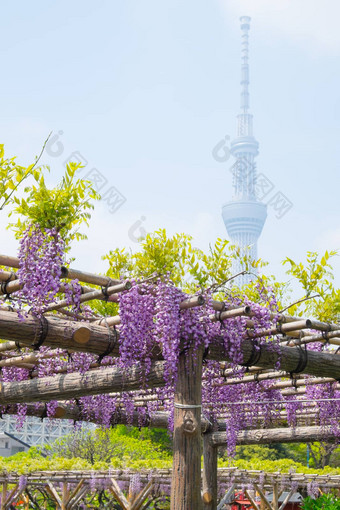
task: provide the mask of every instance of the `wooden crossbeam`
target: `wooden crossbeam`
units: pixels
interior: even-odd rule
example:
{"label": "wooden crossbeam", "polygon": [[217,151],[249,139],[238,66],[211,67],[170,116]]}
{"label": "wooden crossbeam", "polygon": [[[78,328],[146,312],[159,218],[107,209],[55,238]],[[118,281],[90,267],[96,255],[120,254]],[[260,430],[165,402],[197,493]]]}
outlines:
{"label": "wooden crossbeam", "polygon": [[248,490],[245,490],[245,494],[252,504],[252,505],[254,509],[255,510],[260,510],[254,499],[251,495]]}
{"label": "wooden crossbeam", "polygon": [[295,488],[292,488],[284,499],[278,510],[284,510],[285,507],[290,500],[293,495],[295,494],[296,490]]}
{"label": "wooden crossbeam", "polygon": [[59,506],[61,509],[62,507],[62,500],[59,495],[57,491],[50,480],[47,480],[47,484],[46,489],[48,493],[49,493]]}
{"label": "wooden crossbeam", "polygon": [[[109,328],[94,324],[90,324],[47,317],[48,330],[44,345],[56,348],[62,348],[77,351],[87,352],[100,355],[105,352],[112,341],[113,332]],[[16,341],[25,346],[31,346],[35,344],[41,332],[41,327],[39,322],[30,315],[23,322],[19,323],[16,312],[0,311],[0,338],[11,341]],[[280,361],[280,370],[294,373],[301,363],[301,348],[281,346],[274,350],[271,345],[263,344],[256,365],[263,368],[275,368],[276,364]],[[340,379],[340,356],[324,352],[307,351],[303,373],[320,377],[331,377],[335,379]],[[207,358],[221,361],[229,361],[228,353],[224,350],[222,339],[217,338],[209,347]],[[254,350],[253,341],[248,338],[243,341],[241,347],[245,363],[252,358]],[[118,356],[119,352],[118,342],[113,349],[111,355]],[[161,356],[158,351],[157,356]]]}
{"label": "wooden crossbeam", "polygon": [[[308,427],[284,428],[278,428],[251,430],[245,430],[237,433],[237,444],[240,445],[282,443],[305,442],[326,440],[329,441],[335,441],[336,437],[332,431],[331,427],[313,426]],[[225,432],[213,432],[210,436],[211,445],[215,447],[224,446],[227,442]]]}
{"label": "wooden crossbeam", "polygon": [[123,492],[120,488],[117,482],[114,478],[111,478],[112,486],[111,484],[110,490],[120,505],[122,506],[123,510],[130,510],[130,505]]}
{"label": "wooden crossbeam", "polygon": [[261,487],[257,484],[254,483],[254,487],[255,489],[258,493],[261,499],[264,504],[268,509],[269,510],[273,510],[271,503],[270,503]]}
{"label": "wooden crossbeam", "polygon": [[[0,405],[24,402],[46,402],[55,399],[70,399],[82,396],[114,392],[117,391],[127,391],[139,389],[145,376],[143,366],[134,366],[125,373],[120,367],[107,368],[90,371],[84,374],[74,373],[56,376],[45,377],[17,382],[0,382]],[[148,387],[159,387],[165,384],[163,376],[164,372],[164,362],[159,361],[153,363],[147,377],[147,381]]]}
{"label": "wooden crossbeam", "polygon": [[235,491],[236,485],[234,482],[220,501],[217,507],[217,510],[222,510],[222,509],[225,504],[229,504],[231,501],[232,496],[233,496]]}

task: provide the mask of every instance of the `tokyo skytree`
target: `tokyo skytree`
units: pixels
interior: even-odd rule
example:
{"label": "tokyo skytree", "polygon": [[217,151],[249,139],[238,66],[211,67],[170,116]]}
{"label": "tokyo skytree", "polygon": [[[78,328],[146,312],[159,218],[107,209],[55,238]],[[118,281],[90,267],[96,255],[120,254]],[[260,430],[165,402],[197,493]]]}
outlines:
{"label": "tokyo skytree", "polygon": [[[222,215],[229,237],[234,244],[240,247],[240,258],[247,254],[252,260],[257,260],[257,242],[263,228],[267,215],[267,206],[256,198],[256,168],[255,159],[258,154],[259,145],[253,134],[253,117],[249,112],[249,43],[250,17],[244,16],[240,18],[242,38],[241,47],[241,112],[237,117],[237,136],[231,143],[230,152],[235,157],[235,162],[232,168],[233,178],[233,199],[222,206]],[[251,275],[244,275],[237,280],[240,285],[247,283],[252,279]],[[240,261],[235,264],[233,269],[234,273],[241,272],[244,268]]]}

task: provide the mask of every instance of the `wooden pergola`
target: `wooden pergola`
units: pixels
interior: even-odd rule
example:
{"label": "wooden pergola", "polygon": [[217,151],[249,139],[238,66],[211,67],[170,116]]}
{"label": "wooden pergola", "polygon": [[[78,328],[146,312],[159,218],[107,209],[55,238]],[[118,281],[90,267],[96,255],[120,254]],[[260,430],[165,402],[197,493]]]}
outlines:
{"label": "wooden pergola", "polygon": [[[303,411],[297,413],[297,426],[293,429],[288,428],[286,411],[281,410],[278,423],[273,428],[264,428],[264,420],[260,412],[255,429],[238,431],[237,444],[244,444],[324,440],[336,440],[330,427],[320,426],[316,403],[304,398],[307,384],[336,384],[340,379],[340,357],[337,350],[340,343],[340,326],[309,319],[296,318],[288,315],[271,313],[272,326],[259,332],[254,329],[252,306],[250,304],[227,308],[224,302],[212,301],[214,313],[207,318],[212,321],[226,321],[239,316],[247,318],[241,348],[246,372],[242,378],[234,378],[233,371],[228,368],[229,355],[221,338],[218,334],[207,350],[202,346],[195,350],[190,346],[182,350],[178,362],[178,374],[174,395],[164,400],[164,408],[155,413],[146,413],[146,424],[153,427],[167,427],[169,420],[168,405],[172,397],[174,406],[173,465],[171,480],[171,510],[217,509],[217,448],[226,444],[225,421],[222,414],[214,424],[202,412],[202,369],[205,359],[219,361],[225,385],[270,381],[270,388],[282,390],[282,395],[288,398],[293,394],[306,405]],[[29,369],[31,379],[0,383],[0,404],[7,413],[16,413],[16,404],[26,403],[28,415],[46,416],[45,402],[57,401],[54,418],[84,420],[78,398],[91,395],[106,394],[116,397],[123,392],[128,392],[136,408],[145,407],[158,397],[152,390],[164,386],[164,362],[160,348],[154,350],[154,356],[147,378],[147,389],[142,385],[144,368],[138,363],[129,369],[128,378],[119,366],[101,365],[103,357],[119,357],[119,333],[120,317],[94,317],[90,320],[67,310],[68,302],[63,298],[49,305],[41,319],[30,315],[20,322],[16,313],[7,302],[0,306],[0,338],[5,341],[0,346],[0,368],[13,366]],[[67,372],[66,363],[53,376],[39,377],[38,369],[40,357],[38,350],[42,346],[65,351],[70,355],[76,351],[97,355],[99,359],[92,363],[85,374]],[[114,281],[104,276],[63,268],[62,275],[64,279],[75,279],[95,287],[82,286],[81,303],[96,299],[117,302],[119,293],[130,289],[130,280]],[[0,255],[0,263],[10,269],[0,272],[1,294],[12,299],[21,287],[14,270],[20,265],[17,258]],[[111,417],[111,423],[140,423],[138,413],[128,417],[123,402]],[[203,295],[195,295],[183,300],[180,305],[181,309],[205,306]],[[275,337],[279,346],[275,349],[268,343],[256,343],[259,337]],[[327,351],[317,352],[308,348],[310,343],[327,345]],[[203,435],[204,466],[201,474],[201,442]],[[95,421],[95,416],[88,415],[86,419]],[[61,282],[60,293],[65,290]]]}
{"label": "wooden pergola", "polygon": [[[104,471],[39,471],[25,475],[19,475],[15,473],[8,473],[0,475],[0,482],[2,498],[0,505],[0,510],[9,510],[13,504],[20,500],[27,503],[27,508],[32,508],[31,504],[37,503],[38,498],[45,500],[51,500],[59,510],[75,510],[92,496],[100,493],[108,502],[110,498],[119,503],[124,510],[146,510],[154,502],[163,498],[169,498],[172,476],[172,470],[166,469],[136,471],[127,469],[113,469]],[[313,484],[323,491],[340,488],[340,475],[319,475],[294,472],[288,473],[245,470],[234,468],[219,468],[217,476],[220,489],[220,495],[217,510],[225,509],[224,505],[231,503],[238,492],[243,491],[255,510],[262,508],[269,510],[283,510],[288,501],[300,490],[306,491],[308,485]],[[140,485],[137,492],[130,491],[132,479],[137,476]],[[280,498],[285,491],[283,502],[279,503]],[[273,494],[271,499],[268,494]],[[127,489],[123,490],[122,485]]]}

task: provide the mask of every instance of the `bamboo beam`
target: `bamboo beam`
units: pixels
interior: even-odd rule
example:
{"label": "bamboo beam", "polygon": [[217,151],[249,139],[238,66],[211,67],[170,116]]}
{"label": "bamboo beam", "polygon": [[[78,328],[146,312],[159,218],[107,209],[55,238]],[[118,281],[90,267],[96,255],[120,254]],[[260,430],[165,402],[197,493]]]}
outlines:
{"label": "bamboo beam", "polygon": [[[23,288],[25,284],[21,283],[18,279],[13,279],[9,281],[9,282],[6,286],[6,292],[0,288],[0,296],[3,295],[13,294],[17,292]],[[81,293],[84,294],[88,293],[93,292],[94,289],[89,287],[80,286]],[[59,286],[59,292],[65,292],[66,288],[66,284],[65,284],[61,282]],[[104,294],[103,296],[98,298],[99,299],[104,299]],[[0,275],[2,274],[1,272]]]}
{"label": "bamboo beam", "polygon": [[[201,306],[205,303],[205,298],[201,295],[197,296],[193,296],[180,302],[179,308],[182,310],[191,308]],[[93,322],[94,324],[110,326],[115,326],[121,324],[121,319],[119,315],[115,316],[107,317],[99,319]]]}
{"label": "bamboo beam", "polygon": [[[264,373],[268,373],[272,371],[271,369],[262,369],[261,367],[255,366],[250,366],[252,367],[248,367],[244,375],[245,377],[245,374],[253,374],[257,373],[260,374]],[[233,370],[235,369],[225,368],[226,363],[225,362],[221,362],[220,364],[221,368],[221,376],[224,377],[234,376],[235,371]],[[238,369],[240,370],[243,368],[244,370],[244,367],[240,365],[239,365]]]}
{"label": "bamboo beam", "polygon": [[279,326],[274,326],[260,330],[261,331],[256,332],[248,330],[247,335],[248,337],[253,338],[265,337],[279,334],[284,333],[284,334],[305,329],[318,329],[322,331],[328,331],[328,325],[315,321],[308,319],[300,319],[300,320],[293,322],[283,324]]}
{"label": "bamboo beam", "polygon": [[224,386],[233,385],[242,383],[243,384],[251,382],[260,382],[266,380],[291,377],[289,376],[291,375],[285,372],[279,371],[273,372],[269,371],[266,373],[258,373],[254,375],[243,376],[242,378],[235,378],[229,379],[217,385]]}
{"label": "bamboo beam", "polygon": [[340,345],[340,338],[338,338],[340,335],[340,330],[338,329],[333,331],[325,332],[321,335],[317,334],[312,335],[304,333],[304,331],[300,331],[299,339],[295,340],[288,338],[289,339],[282,338],[282,341],[288,340],[286,345],[290,346],[301,345],[306,345],[310,343],[319,342],[324,344],[328,343],[332,345]]}
{"label": "bamboo beam", "polygon": [[[110,277],[85,272],[71,268],[67,268],[64,266],[62,266],[62,278],[67,278],[72,280],[77,278],[80,282],[103,286],[110,284],[116,284],[120,283],[120,280],[110,278]],[[19,269],[19,258],[5,255],[0,255],[0,264],[8,267],[13,268]]]}
{"label": "bamboo beam", "polygon": [[[230,309],[223,311],[218,312],[218,314],[211,314],[207,317],[213,322],[221,321],[223,320],[240,316],[250,316],[251,312],[251,308],[247,304],[247,306],[236,308]],[[206,320],[206,317],[203,317],[199,320],[203,321]]]}
{"label": "bamboo beam", "polygon": [[[272,312],[267,309],[264,305],[259,307],[266,310],[270,319],[275,321],[281,324],[299,321],[301,320],[301,318],[281,313]],[[213,300],[211,303],[212,308],[216,311],[222,312],[228,310],[233,310],[239,307],[235,306],[229,306],[224,302]],[[250,311],[250,316],[255,316],[254,312]],[[328,323],[326,327],[329,327]],[[260,306],[257,304],[256,302],[257,306]],[[326,323],[321,323],[324,324]]]}
{"label": "bamboo beam", "polygon": [[277,382],[265,389],[279,389],[295,387],[300,387],[317,385],[321,384],[332,383],[336,382],[336,379],[332,378],[328,378],[324,377],[326,378],[316,378],[307,382],[306,379],[300,379],[289,381],[283,381]]}
{"label": "bamboo beam", "polygon": [[[79,302],[82,303],[97,299],[102,299],[112,295],[131,289],[132,285],[130,281],[128,280],[112,286],[106,287],[105,292],[103,289],[97,290],[96,289],[91,292],[86,292],[88,293],[82,294],[79,298]],[[61,308],[69,306],[69,301],[66,299],[53,303],[47,306],[45,310],[46,312],[58,310]]]}
{"label": "bamboo beam", "polygon": [[[280,382],[275,382],[270,386],[262,388],[262,391],[266,391],[269,389],[276,389],[291,388],[317,385],[321,384],[332,383],[336,382],[336,379],[330,377],[316,378],[308,381],[302,376],[297,376],[288,380],[278,381]],[[260,374],[257,376],[246,376],[242,378],[238,379],[232,379],[216,384],[216,386],[224,386],[241,384],[245,384],[255,382],[260,382],[265,380],[286,379],[289,377],[289,374],[283,375],[279,372],[274,372],[266,374]]]}

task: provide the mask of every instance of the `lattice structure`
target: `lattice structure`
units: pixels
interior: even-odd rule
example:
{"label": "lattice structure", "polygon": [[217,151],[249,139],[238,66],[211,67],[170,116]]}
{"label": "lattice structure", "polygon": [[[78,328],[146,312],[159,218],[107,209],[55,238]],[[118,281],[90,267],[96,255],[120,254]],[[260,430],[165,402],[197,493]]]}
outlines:
{"label": "lattice structure", "polygon": [[[52,502],[60,509],[66,508],[73,510],[90,504],[97,497],[104,507],[109,508],[114,502],[118,502],[123,510],[140,510],[148,508],[152,502],[165,501],[169,499],[172,471],[163,469],[156,472],[144,470],[137,473],[130,470],[118,470],[90,472],[82,471],[38,472],[20,477],[14,473],[0,476],[0,484],[6,503],[2,506],[3,510],[10,509],[12,505],[21,500],[42,505],[48,501]],[[291,473],[287,474],[256,471],[232,469],[218,469],[218,482],[220,489],[218,510],[224,509],[226,505],[232,503],[237,493],[242,490],[250,501],[254,510],[258,510],[262,505],[269,510],[278,510],[283,509],[296,493],[307,488],[312,485],[321,491],[340,488],[340,476],[334,475],[309,475],[302,473]],[[138,492],[130,491],[138,478]],[[6,490],[9,484],[15,488],[10,491]]]}
{"label": "lattice structure", "polygon": [[31,446],[34,446],[50,444],[64,436],[69,434],[74,430],[74,426],[72,420],[46,420],[34,417],[27,417],[22,426],[18,427],[18,419],[6,414],[0,422],[0,432],[7,432]]}

